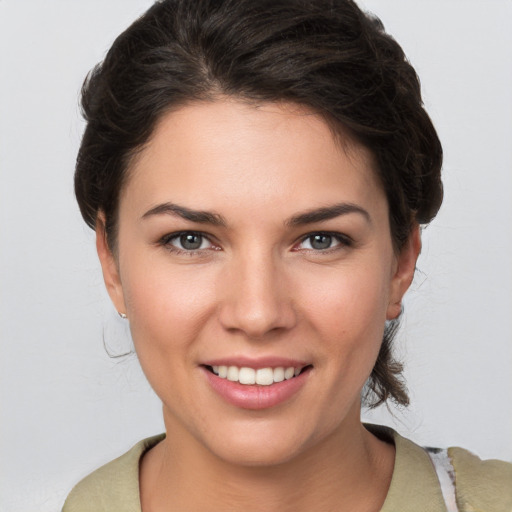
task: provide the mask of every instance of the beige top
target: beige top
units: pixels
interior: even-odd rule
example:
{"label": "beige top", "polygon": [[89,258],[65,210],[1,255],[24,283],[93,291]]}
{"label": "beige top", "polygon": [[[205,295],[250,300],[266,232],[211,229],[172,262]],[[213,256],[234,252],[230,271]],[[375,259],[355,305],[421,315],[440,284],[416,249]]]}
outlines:
{"label": "beige top", "polygon": [[[127,453],[103,466],[82,480],[70,493],[64,505],[63,512],[141,512],[139,489],[139,462],[144,453],[166,437],[162,434],[139,442]],[[396,448],[395,465],[389,490],[381,512],[446,512],[446,507],[437,475],[429,455],[423,448],[404,438],[389,428],[370,425],[366,427],[380,437],[394,443]],[[456,500],[459,512],[512,512],[512,464],[496,460],[483,461],[466,450],[459,448],[448,448],[448,454],[455,473]]]}

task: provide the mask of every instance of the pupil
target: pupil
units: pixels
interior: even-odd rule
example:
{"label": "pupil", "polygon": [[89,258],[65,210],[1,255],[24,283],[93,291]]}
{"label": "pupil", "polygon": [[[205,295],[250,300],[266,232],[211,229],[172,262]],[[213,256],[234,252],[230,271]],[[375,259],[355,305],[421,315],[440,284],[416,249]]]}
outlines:
{"label": "pupil", "polygon": [[313,236],[311,242],[312,247],[315,249],[326,249],[330,247],[332,241],[332,237],[329,235],[319,234]]}
{"label": "pupil", "polygon": [[199,249],[201,245],[202,239],[201,241],[201,236],[196,234],[185,234],[180,236],[180,242],[183,248],[190,250],[192,250]]}

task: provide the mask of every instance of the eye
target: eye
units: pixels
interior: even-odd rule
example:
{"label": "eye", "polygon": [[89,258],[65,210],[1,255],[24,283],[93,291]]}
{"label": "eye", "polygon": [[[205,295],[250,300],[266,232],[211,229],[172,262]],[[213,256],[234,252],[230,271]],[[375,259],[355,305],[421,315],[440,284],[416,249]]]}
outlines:
{"label": "eye", "polygon": [[303,238],[299,245],[298,249],[318,251],[325,251],[331,249],[335,249],[339,247],[347,246],[351,246],[351,240],[346,236],[339,233],[328,233],[321,232],[310,234]]}
{"label": "eye", "polygon": [[186,250],[195,250],[202,249],[205,241],[205,238],[201,235],[197,233],[186,233],[182,234],[174,240],[178,241],[182,248]]}
{"label": "eye", "polygon": [[212,249],[216,248],[205,235],[199,232],[187,231],[186,232],[174,233],[165,236],[161,239],[160,243],[171,250],[178,252],[186,252],[191,253],[204,250]]}

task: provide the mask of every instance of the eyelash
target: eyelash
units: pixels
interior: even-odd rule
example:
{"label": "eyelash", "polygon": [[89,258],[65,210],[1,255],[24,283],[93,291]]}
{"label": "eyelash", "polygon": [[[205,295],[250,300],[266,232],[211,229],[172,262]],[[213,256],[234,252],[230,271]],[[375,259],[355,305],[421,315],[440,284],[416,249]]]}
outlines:
{"label": "eyelash", "polygon": [[196,231],[181,231],[179,232],[171,233],[164,236],[158,241],[158,244],[164,247],[171,252],[177,254],[181,255],[192,256],[204,254],[204,251],[209,249],[197,249],[193,250],[181,249],[171,244],[171,242],[177,240],[181,237],[187,235],[192,235],[200,237],[208,241],[214,246],[214,250],[220,250],[220,248],[211,242],[209,236],[204,233]]}
{"label": "eyelash", "polygon": [[[204,250],[211,250],[210,248],[206,249],[193,249],[189,250],[176,247],[170,242],[177,240],[181,237],[187,235],[197,236],[208,241],[213,246],[213,250],[219,250],[221,249],[212,242],[207,234],[197,231],[181,231],[168,234],[162,237],[157,243],[171,252],[180,255],[192,256],[204,254]],[[337,232],[321,231],[315,231],[302,236],[298,244],[303,244],[306,240],[311,239],[316,236],[325,236],[333,238],[339,244],[325,249],[302,249],[293,247],[295,251],[310,251],[314,253],[323,254],[334,252],[343,248],[351,247],[354,241],[346,235]]]}
{"label": "eyelash", "polygon": [[322,231],[318,231],[307,234],[300,239],[300,244],[304,243],[306,240],[311,239],[316,236],[325,236],[330,237],[334,240],[338,242],[338,245],[324,249],[295,249],[298,251],[305,250],[320,254],[325,254],[329,253],[334,252],[341,249],[351,247],[353,244],[353,240],[349,236],[342,234],[338,232]]}

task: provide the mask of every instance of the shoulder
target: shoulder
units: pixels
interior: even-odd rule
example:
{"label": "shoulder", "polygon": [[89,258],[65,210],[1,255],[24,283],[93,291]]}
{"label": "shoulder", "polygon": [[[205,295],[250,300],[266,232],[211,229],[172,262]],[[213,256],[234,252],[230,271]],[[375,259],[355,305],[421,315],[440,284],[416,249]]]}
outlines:
{"label": "shoulder", "polygon": [[465,449],[459,448],[440,449],[424,448],[401,436],[390,428],[373,425],[366,425],[367,429],[381,439],[394,444],[396,451],[395,464],[389,491],[381,512],[411,511],[426,510],[430,512],[446,512],[446,510],[457,510],[461,512],[512,512],[512,464],[497,460],[483,460]]}
{"label": "shoulder", "polygon": [[163,439],[166,435],[162,434],[141,441],[123,455],[101,467],[86,477],[75,486],[67,498],[62,512],[105,512],[115,510],[122,510],[126,512],[140,512],[139,479],[139,463],[143,454]]}
{"label": "shoulder", "polygon": [[484,510],[488,512],[497,512],[512,511],[512,464],[498,460],[483,460],[465,449],[455,447],[447,449],[454,471],[457,502],[461,510],[474,511]]}

